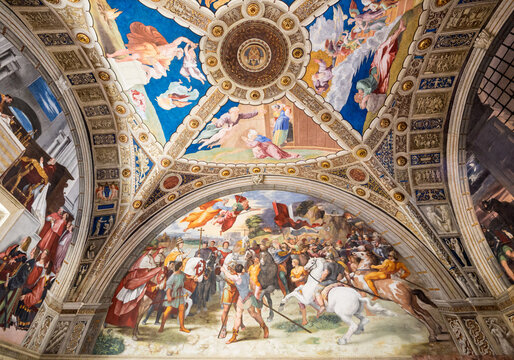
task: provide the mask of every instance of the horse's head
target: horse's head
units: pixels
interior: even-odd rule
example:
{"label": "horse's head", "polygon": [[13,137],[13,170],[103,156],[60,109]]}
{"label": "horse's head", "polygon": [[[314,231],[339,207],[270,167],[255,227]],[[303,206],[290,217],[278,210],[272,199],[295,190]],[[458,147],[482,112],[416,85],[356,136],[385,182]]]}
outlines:
{"label": "horse's head", "polygon": [[261,267],[265,267],[266,265],[274,263],[274,261],[271,255],[268,251],[261,251],[259,257],[260,255],[260,261]]}
{"label": "horse's head", "polygon": [[308,261],[306,265],[304,267],[305,270],[310,271],[311,271],[316,268],[318,264],[317,260],[319,259],[312,256]]}
{"label": "horse's head", "polygon": [[249,250],[246,250],[245,255],[245,260],[247,261],[253,259],[256,255],[255,256],[255,251],[251,249],[247,249]]}
{"label": "horse's head", "polygon": [[216,263],[217,259],[216,253],[212,252],[211,253],[208,259],[207,258],[206,266],[207,268],[212,269],[214,268]]}
{"label": "horse's head", "polygon": [[353,254],[362,260],[367,260],[369,257],[366,251],[354,251]]}
{"label": "horse's head", "polygon": [[204,276],[206,265],[205,261],[202,258],[198,257],[189,258],[185,265],[183,270],[186,275],[192,276],[196,276],[198,280],[198,282],[202,282]]}

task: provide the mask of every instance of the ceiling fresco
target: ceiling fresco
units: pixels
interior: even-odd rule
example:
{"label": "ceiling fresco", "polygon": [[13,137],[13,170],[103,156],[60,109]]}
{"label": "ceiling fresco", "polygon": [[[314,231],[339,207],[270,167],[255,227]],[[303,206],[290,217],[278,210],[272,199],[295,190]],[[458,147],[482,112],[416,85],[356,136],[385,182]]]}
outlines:
{"label": "ceiling fresco", "polygon": [[117,76],[124,91],[142,121],[149,129],[160,143],[164,145],[209,86],[197,63],[199,36],[187,29],[138,2],[94,0],[91,4],[91,13],[94,19],[94,26],[100,39],[100,43],[109,62]]}
{"label": "ceiling fresco", "polygon": [[[44,123],[38,125],[27,108],[10,109],[20,128],[32,135],[31,146],[52,156],[52,141],[77,151],[77,156],[62,156],[56,163],[71,175],[58,178],[65,195],[47,205],[47,215],[64,218],[58,207],[63,203],[77,240],[71,243],[58,272],[45,274],[47,298],[33,307],[23,330],[4,333],[2,338],[35,352],[54,354],[117,354],[192,355],[199,347],[213,356],[227,353],[231,347],[246,356],[249,346],[258,356],[269,357],[283,345],[297,356],[339,356],[341,352],[368,356],[366,349],[385,349],[372,354],[396,356],[442,353],[474,355],[507,354],[512,351],[513,292],[512,185],[503,167],[510,160],[505,151],[511,138],[497,122],[461,115],[475,101],[466,94],[487,70],[482,64],[490,56],[514,6],[511,1],[489,0],[0,0],[1,33],[44,75],[19,87]],[[238,333],[239,344],[227,345],[214,334],[222,318],[218,291],[203,313],[196,304],[185,322],[193,333],[178,332],[180,319],[169,319],[161,334],[153,316],[138,334],[105,320],[111,304],[135,293],[118,291],[136,274],[159,270],[137,268],[137,260],[150,251],[172,253],[180,236],[185,240],[184,248],[196,252],[200,238],[214,240],[219,248],[226,239],[231,249],[246,237],[259,243],[267,236],[283,247],[290,237],[318,237],[347,245],[354,226],[396,251],[411,273],[409,278],[438,306],[429,310],[443,330],[442,343],[429,346],[430,330],[394,303],[375,301],[398,316],[373,315],[363,334],[355,334],[344,348],[337,343],[349,328],[335,316],[316,317],[315,310],[307,310],[310,334],[276,315],[269,340],[245,311],[248,328]],[[16,203],[26,216],[38,217],[33,227],[48,222],[42,212],[36,215],[10,190],[19,165],[15,155],[1,172],[0,236],[21,236],[22,227],[11,233],[4,232],[5,203]],[[302,201],[342,219],[336,223],[297,211]],[[301,309],[291,300],[283,313],[301,325]],[[0,93],[19,95],[10,83],[1,83]],[[476,123],[475,133],[496,136],[475,136],[458,121]],[[280,216],[292,229],[284,232],[276,221]],[[53,160],[45,155],[38,163],[43,168]],[[283,294],[277,289],[272,300],[278,305]],[[347,257],[357,250],[367,242],[347,249]],[[7,65],[0,70],[0,78],[13,69]],[[34,230],[32,244],[37,244],[40,231]],[[24,248],[21,238],[8,242]],[[490,114],[472,107],[475,114]],[[37,166],[37,153],[29,153]],[[402,336],[392,337],[389,327]]]}
{"label": "ceiling fresco", "polygon": [[315,158],[321,155],[328,155],[343,149],[309,117],[286,97],[268,104],[256,105],[247,105],[239,104],[228,101],[206,126],[186,151],[184,158],[216,163],[242,163],[256,161],[265,163],[272,162],[287,162],[303,159]]}
{"label": "ceiling fresco", "polygon": [[[205,104],[200,101],[204,96],[210,107],[224,107],[213,119],[206,117],[206,127],[196,139],[185,140],[190,146],[186,149],[184,158],[211,163],[293,162],[324,157],[346,146],[341,141],[339,147],[321,133],[329,129],[311,125],[312,111],[300,116],[293,130],[281,116],[278,126],[286,141],[278,140],[277,127],[270,134],[268,122],[276,123],[277,116],[263,107],[287,96],[291,107],[306,108],[297,94],[287,92],[295,87],[295,81],[305,82],[327,101],[357,133],[363,133],[380,110],[401,68],[407,52],[403,50],[412,40],[421,10],[421,1],[407,0],[372,2],[341,1],[329,7],[315,19],[298,24],[294,17],[284,17],[290,3],[268,2],[263,13],[259,6],[251,7],[241,17],[240,6],[224,1],[199,3],[214,12],[220,25],[212,26],[211,33],[202,37],[204,31],[181,21],[175,21],[164,6],[155,11],[153,4],[136,2],[92,0],[89,10],[93,18],[93,25],[104,53],[135,113],[136,121],[145,125],[163,147],[183,122],[195,123]],[[248,103],[261,107],[264,127],[246,120],[223,124],[218,118],[237,106],[233,103]],[[216,86],[229,97],[210,97],[205,94],[210,86]],[[206,18],[212,17],[207,10],[199,9]],[[326,120],[337,115],[323,114]],[[294,141],[303,137],[311,141]]]}
{"label": "ceiling fresco", "polygon": [[321,95],[361,134],[369,127],[370,120],[374,118],[382,106],[401,68],[407,52],[398,50],[406,47],[411,41],[418,24],[418,18],[421,13],[420,0],[407,0],[374,2],[370,1],[357,2],[344,0],[334,5],[307,27],[312,47],[309,64],[303,79]]}

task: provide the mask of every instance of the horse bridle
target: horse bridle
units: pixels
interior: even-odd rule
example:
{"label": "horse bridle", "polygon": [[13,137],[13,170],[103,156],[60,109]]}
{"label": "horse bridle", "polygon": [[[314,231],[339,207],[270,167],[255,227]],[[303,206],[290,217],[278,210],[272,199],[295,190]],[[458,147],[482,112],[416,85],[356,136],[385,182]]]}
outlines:
{"label": "horse bridle", "polygon": [[311,275],[311,271],[317,267],[317,259],[313,258],[315,259],[314,262],[313,266],[308,270],[309,272],[308,271],[308,276],[312,278],[314,280],[315,280],[319,285],[320,281],[316,279]]}

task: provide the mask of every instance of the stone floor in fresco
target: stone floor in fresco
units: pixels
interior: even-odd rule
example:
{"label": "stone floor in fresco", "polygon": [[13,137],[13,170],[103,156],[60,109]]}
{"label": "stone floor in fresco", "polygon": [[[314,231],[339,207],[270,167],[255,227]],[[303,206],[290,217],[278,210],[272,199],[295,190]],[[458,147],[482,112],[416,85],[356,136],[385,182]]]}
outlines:
{"label": "stone floor in fresco", "polygon": [[[399,357],[417,355],[453,355],[458,353],[452,342],[444,341],[432,344],[427,343],[428,333],[422,324],[399,308],[396,304],[381,301],[383,306],[397,313],[396,317],[369,316],[370,322],[362,334],[353,336],[348,345],[337,345],[336,339],[346,332],[347,326],[338,320],[336,314],[327,314],[316,320],[314,309],[308,310],[309,323],[306,327],[313,332],[309,334],[277,315],[273,321],[267,324],[270,328],[270,338],[262,339],[262,331],[254,320],[245,312],[244,321],[247,329],[239,333],[239,342],[228,345],[224,342],[228,339],[216,339],[220,326],[220,308],[217,295],[209,302],[208,311],[198,313],[186,319],[186,326],[191,330],[191,334],[179,333],[176,319],[168,320],[164,333],[158,333],[152,317],[148,324],[140,326],[140,341],[134,341],[131,337],[131,329],[107,328],[103,330],[104,340],[115,340],[118,344],[116,354],[122,349],[121,356],[138,358],[150,356],[164,356],[193,357],[201,353],[203,357],[234,357],[238,358],[249,357],[269,358],[282,357],[314,357],[318,358],[335,357]],[[284,313],[300,323],[301,319],[296,302],[292,300],[286,305]],[[96,355],[112,353],[105,344],[95,348]],[[275,291],[273,301],[278,304],[282,295]],[[231,311],[227,329],[231,329],[234,312]],[[267,309],[262,312],[267,315]]]}

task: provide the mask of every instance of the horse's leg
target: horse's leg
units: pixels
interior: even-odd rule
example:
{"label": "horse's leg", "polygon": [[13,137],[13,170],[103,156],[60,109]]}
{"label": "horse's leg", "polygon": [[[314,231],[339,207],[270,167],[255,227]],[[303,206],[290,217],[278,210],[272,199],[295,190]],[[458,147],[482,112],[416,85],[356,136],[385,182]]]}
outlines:
{"label": "horse's leg", "polygon": [[412,296],[412,308],[423,317],[430,327],[434,332],[436,336],[442,333],[443,332],[441,327],[439,323],[433,318],[429,311],[428,311],[420,306],[415,296]]}
{"label": "horse's leg", "polygon": [[349,325],[349,329],[348,330],[344,335],[343,337],[339,338],[337,342],[339,345],[343,345],[347,344],[352,335],[357,331],[358,327],[358,325],[352,320],[352,316],[344,313],[339,313],[336,308],[336,314],[340,317],[342,321]]}
{"label": "horse's leg", "polygon": [[293,291],[286,295],[284,297],[281,301],[279,307],[279,309],[283,309],[286,303],[291,297],[295,297],[299,302],[305,304],[305,305],[309,305],[310,303],[299,291],[302,289],[303,285],[301,285]]}
{"label": "horse's leg", "polygon": [[151,304],[152,300],[148,297],[145,295],[141,301],[139,308],[138,313],[132,335],[133,340],[137,341],[138,340],[139,330],[139,324],[141,320]]}
{"label": "horse's leg", "polygon": [[267,301],[267,305],[269,306],[269,314],[267,319],[265,320],[268,322],[274,321],[273,320],[274,314],[272,310],[271,311],[272,305],[271,293],[267,292],[266,292],[265,296]]}
{"label": "horse's leg", "polygon": [[287,302],[291,297],[296,297],[297,290],[296,292],[296,290],[290,293],[285,296],[284,296],[279,305],[279,310],[283,308]]}
{"label": "horse's leg", "polygon": [[433,342],[437,341],[436,334],[434,330],[423,316],[415,310],[414,311],[413,307],[411,303],[405,303],[399,305],[407,312],[423,323],[429,332],[429,342]]}
{"label": "horse's leg", "polygon": [[362,314],[362,312],[364,308],[364,303],[361,302],[360,305],[359,310],[353,315],[356,317],[360,320],[357,330],[355,332],[356,335],[361,333],[364,331],[364,327],[368,322],[369,324],[369,319]]}

